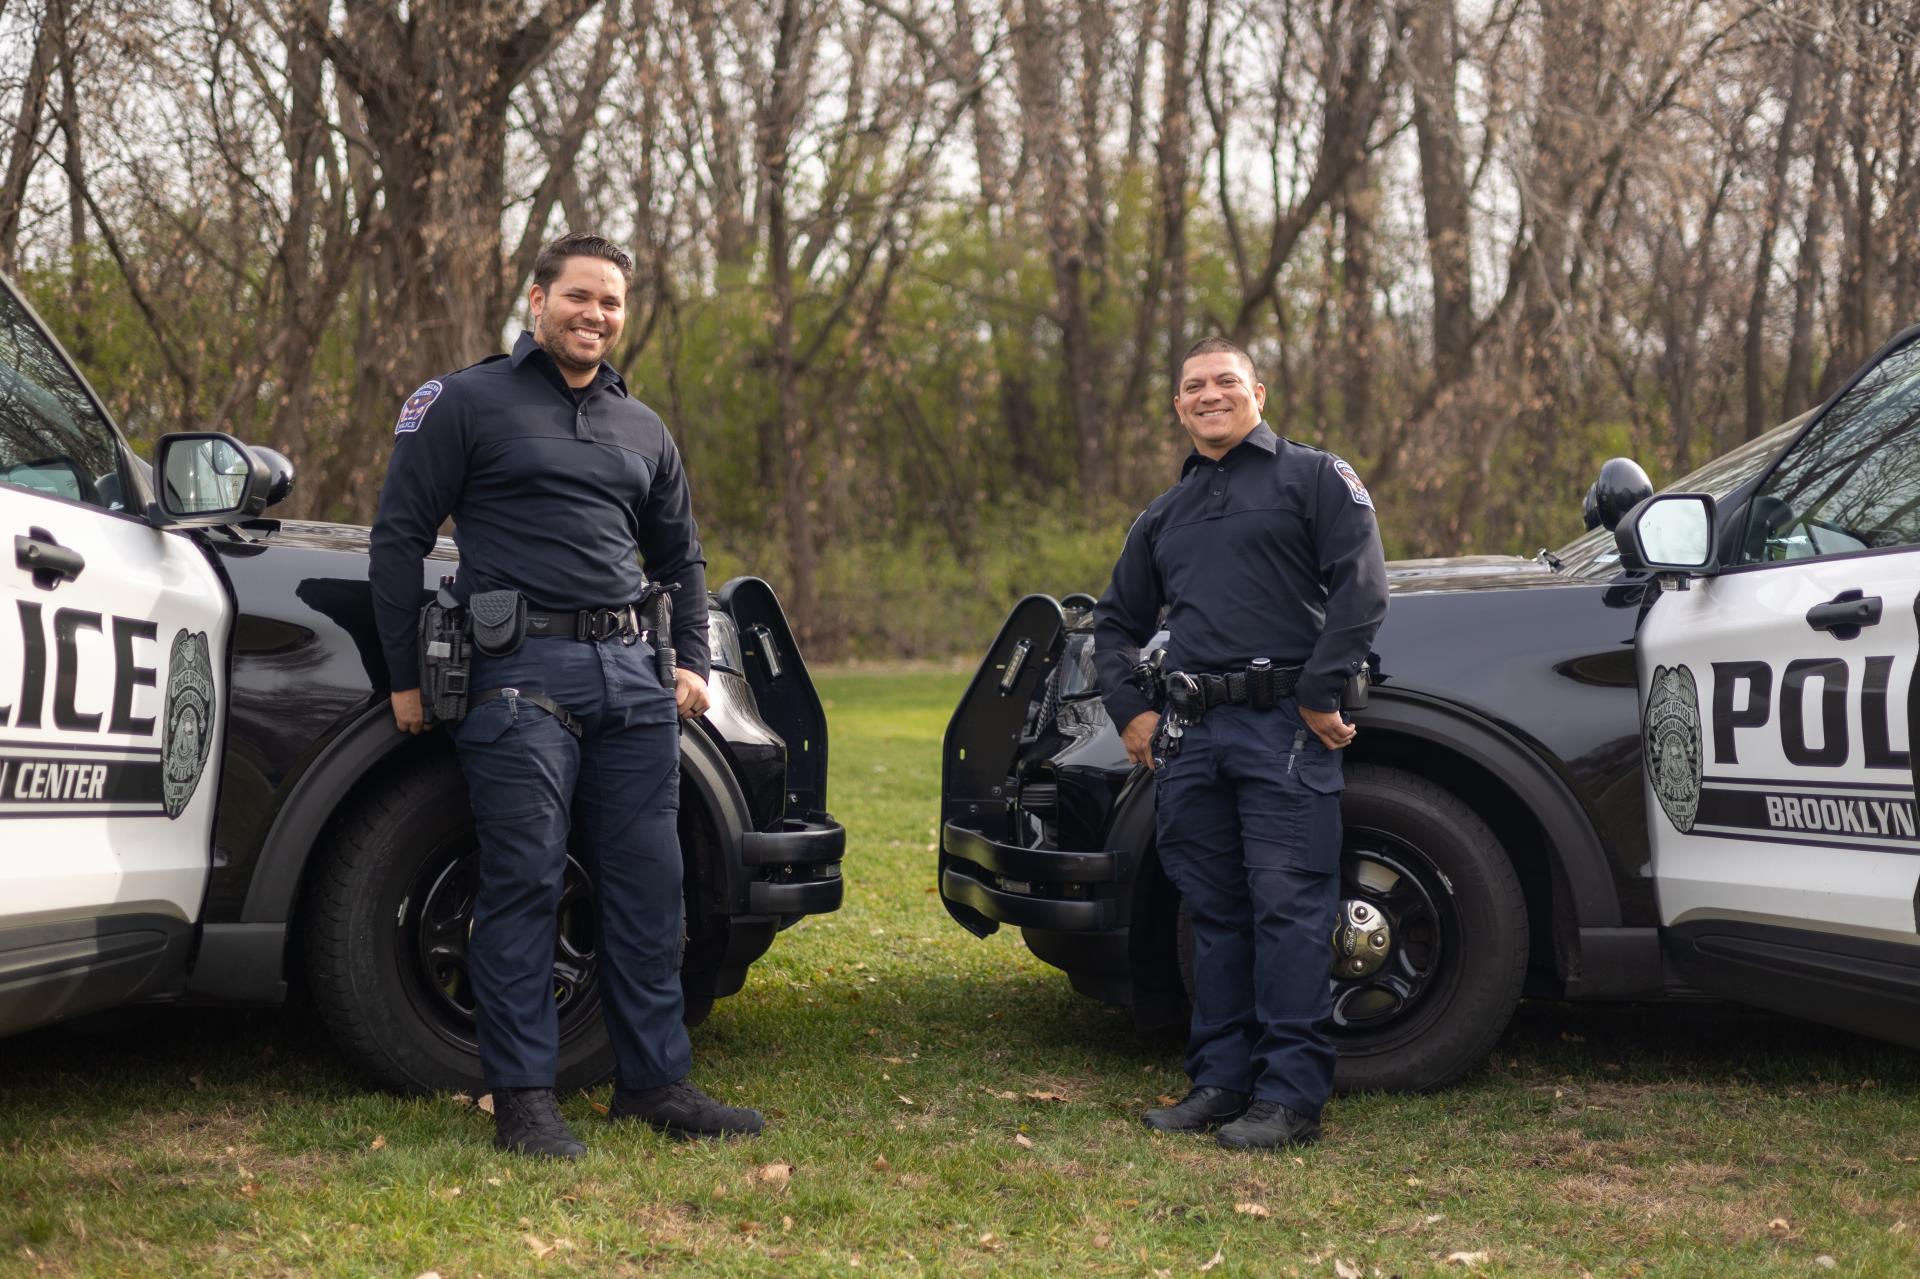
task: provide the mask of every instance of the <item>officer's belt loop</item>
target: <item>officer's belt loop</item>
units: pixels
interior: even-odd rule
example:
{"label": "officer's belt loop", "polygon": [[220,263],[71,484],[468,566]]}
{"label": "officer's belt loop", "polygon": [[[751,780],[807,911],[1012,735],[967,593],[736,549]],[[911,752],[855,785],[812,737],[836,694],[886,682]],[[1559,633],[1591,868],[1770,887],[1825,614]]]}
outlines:
{"label": "officer's belt loop", "polygon": [[577,740],[583,737],[583,729],[578,719],[563,707],[541,694],[509,687],[487,690],[474,694],[469,700],[469,713],[471,708],[492,700],[503,699],[514,699],[525,702],[547,712],[553,717]]}

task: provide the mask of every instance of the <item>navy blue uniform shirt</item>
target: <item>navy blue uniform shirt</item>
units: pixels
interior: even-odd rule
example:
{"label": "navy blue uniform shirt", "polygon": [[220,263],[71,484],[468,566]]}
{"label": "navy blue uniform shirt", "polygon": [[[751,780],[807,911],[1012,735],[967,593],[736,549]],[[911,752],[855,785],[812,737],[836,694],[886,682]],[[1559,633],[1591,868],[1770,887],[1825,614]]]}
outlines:
{"label": "navy blue uniform shirt", "polygon": [[1178,483],[1153,501],[1130,529],[1110,585],[1095,607],[1095,659],[1103,701],[1119,729],[1153,706],[1129,678],[1140,647],[1154,634],[1163,605],[1170,634],[1165,670],[1224,672],[1243,668],[1256,657],[1303,667],[1295,694],[1301,707],[1336,711],[1344,682],[1363,666],[1388,605],[1384,558],[1371,498],[1349,464],[1329,453],[1280,438],[1263,423],[1218,461],[1190,452]]}
{"label": "navy blue uniform shirt", "polygon": [[393,691],[419,687],[417,621],[422,599],[422,562],[448,514],[461,555],[454,593],[463,601],[478,591],[519,590],[534,608],[556,611],[625,606],[640,597],[647,579],[673,585],[672,630],[678,665],[706,676],[709,659],[705,566],[680,455],[659,416],[630,395],[621,376],[603,362],[593,383],[576,393],[530,333],[523,332],[512,350],[423,385],[404,405],[371,539],[370,570],[376,616]]}

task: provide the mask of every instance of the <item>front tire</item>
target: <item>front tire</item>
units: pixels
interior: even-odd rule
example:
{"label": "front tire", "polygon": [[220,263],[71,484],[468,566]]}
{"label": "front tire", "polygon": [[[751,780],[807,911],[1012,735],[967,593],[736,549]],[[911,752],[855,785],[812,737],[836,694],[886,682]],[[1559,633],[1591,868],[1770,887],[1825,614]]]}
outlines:
{"label": "front tire", "polygon": [[[436,754],[364,796],[335,820],[310,886],[304,917],[308,975],[320,1015],[343,1055],[382,1086],[408,1093],[483,1089],[464,950],[472,912],[477,846],[463,778],[453,757]],[[597,986],[593,886],[583,867],[569,859],[554,966],[560,1042],[556,1087],[564,1091],[593,1086],[610,1076],[615,1064]]]}
{"label": "front tire", "polygon": [[[1335,1017],[1328,1033],[1339,1052],[1334,1079],[1336,1092],[1429,1091],[1453,1082],[1482,1061],[1512,1018],[1525,976],[1529,949],[1526,901],[1511,863],[1490,828],[1456,796],[1418,775],[1381,765],[1357,764],[1348,767],[1343,798],[1342,921],[1354,923],[1354,948],[1337,955],[1328,948]],[[1193,943],[1190,921],[1181,908],[1176,941],[1183,983],[1190,995],[1193,987]]]}

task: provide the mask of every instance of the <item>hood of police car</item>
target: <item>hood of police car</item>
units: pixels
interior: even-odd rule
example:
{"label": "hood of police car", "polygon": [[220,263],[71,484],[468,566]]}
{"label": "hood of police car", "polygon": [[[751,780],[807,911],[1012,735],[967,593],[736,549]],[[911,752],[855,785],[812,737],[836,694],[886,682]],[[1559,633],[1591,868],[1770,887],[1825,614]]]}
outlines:
{"label": "hood of police car", "polygon": [[1478,555],[1469,556],[1388,561],[1386,565],[1390,592],[1397,595],[1443,591],[1448,592],[1514,589],[1554,585],[1564,582],[1544,561],[1509,555]]}
{"label": "hood of police car", "polygon": [[[268,539],[268,545],[293,546],[366,555],[370,547],[370,529],[366,526],[322,521],[280,520]],[[429,560],[458,560],[458,550],[451,538],[440,537],[428,555]]]}

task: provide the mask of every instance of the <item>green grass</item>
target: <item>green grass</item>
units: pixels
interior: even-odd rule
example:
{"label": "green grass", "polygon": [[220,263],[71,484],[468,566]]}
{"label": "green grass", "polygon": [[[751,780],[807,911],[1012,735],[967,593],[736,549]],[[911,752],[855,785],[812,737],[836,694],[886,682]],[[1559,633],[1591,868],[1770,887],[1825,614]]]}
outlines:
{"label": "green grass", "polygon": [[[1487,1067],[1439,1096],[1336,1099],[1323,1145],[1298,1155],[1231,1155],[1202,1140],[1151,1136],[1136,1118],[1158,1096],[1183,1091],[1177,1043],[1139,1041],[1123,1014],[1080,997],[1009,935],[978,941],[949,921],[932,889],[938,741],[963,675],[864,671],[821,679],[833,727],[833,807],[850,829],[847,907],[790,931],[695,1036],[697,1080],[721,1095],[768,1108],[770,1132],[754,1144],[679,1147],[643,1130],[607,1130],[584,1095],[566,1104],[592,1151],[574,1167],[539,1166],[492,1153],[487,1118],[448,1099],[404,1100],[364,1090],[302,1013],[180,1012],[137,1032],[95,1038],[45,1032],[0,1043],[0,1273],[441,1275],[1192,1274],[1232,1275],[1909,1275],[1920,1272],[1920,1064],[1911,1053],[1809,1026],[1725,1009],[1526,1006]],[[793,1165],[784,1185],[759,1174],[769,1164]]]}

